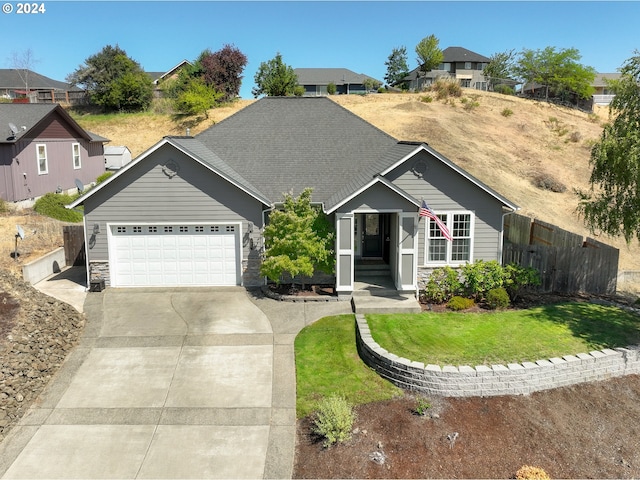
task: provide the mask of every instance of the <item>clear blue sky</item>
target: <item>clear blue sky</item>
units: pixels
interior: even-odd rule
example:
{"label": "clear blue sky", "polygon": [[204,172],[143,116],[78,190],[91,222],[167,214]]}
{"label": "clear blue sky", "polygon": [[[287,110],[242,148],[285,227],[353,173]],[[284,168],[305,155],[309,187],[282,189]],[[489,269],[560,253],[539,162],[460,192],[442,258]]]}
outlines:
{"label": "clear blue sky", "polygon": [[45,13],[17,14],[18,1],[0,0],[4,11],[8,2],[13,9],[13,13],[0,13],[0,68],[11,68],[11,54],[31,49],[37,61],[33,70],[61,82],[89,57],[108,45],[118,45],[147,71],[166,71],[185,59],[193,60],[205,49],[218,50],[226,44],[236,45],[248,58],[241,90],[242,98],[250,98],[254,75],[260,63],[271,59],[280,51],[285,63],[294,67],[318,67],[345,68],[383,80],[386,70],[384,63],[394,47],[407,47],[410,69],[416,66],[415,44],[432,33],[440,40],[440,47],[460,46],[487,56],[510,49],[577,48],[582,56],[581,62],[601,72],[615,72],[640,46],[640,2],[584,1],[553,2],[417,1],[408,2],[364,1],[347,2],[335,1],[256,1],[195,1],[44,1]]}

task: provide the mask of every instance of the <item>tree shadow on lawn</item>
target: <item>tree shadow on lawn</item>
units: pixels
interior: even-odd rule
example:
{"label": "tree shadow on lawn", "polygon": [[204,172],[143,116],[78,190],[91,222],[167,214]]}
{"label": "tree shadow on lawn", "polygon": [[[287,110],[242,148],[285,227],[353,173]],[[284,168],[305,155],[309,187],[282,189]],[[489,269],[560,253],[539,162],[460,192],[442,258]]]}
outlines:
{"label": "tree shadow on lawn", "polygon": [[597,349],[623,347],[640,344],[640,315],[626,311],[619,307],[586,302],[568,302],[541,306],[542,316],[547,320],[567,325],[575,337],[582,339]]}

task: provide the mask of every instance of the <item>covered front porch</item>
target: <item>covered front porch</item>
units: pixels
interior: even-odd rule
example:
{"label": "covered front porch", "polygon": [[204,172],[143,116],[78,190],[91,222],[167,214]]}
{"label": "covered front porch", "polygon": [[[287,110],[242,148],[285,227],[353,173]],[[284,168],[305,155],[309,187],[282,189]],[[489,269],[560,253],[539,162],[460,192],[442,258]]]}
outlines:
{"label": "covered front porch", "polygon": [[404,293],[415,294],[417,287],[417,238],[418,218],[417,211],[410,212],[398,211],[364,211],[357,211],[336,214],[337,253],[336,276],[336,290],[339,295],[358,295],[389,296]]}

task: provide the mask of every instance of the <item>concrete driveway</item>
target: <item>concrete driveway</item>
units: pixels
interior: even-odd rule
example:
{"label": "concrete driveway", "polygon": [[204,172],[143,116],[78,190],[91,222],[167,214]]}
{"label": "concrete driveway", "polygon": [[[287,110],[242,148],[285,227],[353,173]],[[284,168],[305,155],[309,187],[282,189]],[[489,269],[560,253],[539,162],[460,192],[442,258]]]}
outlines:
{"label": "concrete driveway", "polygon": [[55,379],[0,446],[0,472],[5,479],[93,478],[285,478],[291,475],[295,437],[295,381],[292,340],[301,324],[285,335],[285,347],[280,349],[270,321],[244,288],[194,289],[108,289],[99,293],[89,293],[84,304],[87,322],[80,345],[73,350]]}

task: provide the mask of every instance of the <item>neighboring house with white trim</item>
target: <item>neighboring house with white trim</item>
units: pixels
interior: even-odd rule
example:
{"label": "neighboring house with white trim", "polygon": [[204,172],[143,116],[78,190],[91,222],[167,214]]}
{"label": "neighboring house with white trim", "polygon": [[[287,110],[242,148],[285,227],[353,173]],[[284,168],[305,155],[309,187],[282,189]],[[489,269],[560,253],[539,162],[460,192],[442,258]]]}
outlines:
{"label": "neighboring house with white trim", "polygon": [[400,82],[405,84],[409,90],[419,91],[427,87],[440,78],[455,79],[459,81],[462,87],[483,90],[487,90],[487,82],[484,76],[483,71],[486,66],[490,62],[490,58],[469,50],[462,47],[448,47],[442,50],[443,56],[443,60],[437,68],[423,74],[418,67],[413,70]]}
{"label": "neighboring house with white trim", "polygon": [[0,104],[0,185],[0,198],[9,202],[21,202],[27,205],[46,193],[77,190],[78,182],[85,186],[90,184],[105,171],[104,160],[104,144],[110,140],[86,131],[58,104]]}
{"label": "neighboring house with white trim", "polygon": [[[502,261],[503,217],[519,207],[424,143],[399,141],[327,98],[264,97],[194,137],[166,137],[68,207],[73,208],[83,204],[89,278],[113,287],[238,285],[255,286],[265,283],[259,272],[263,243],[262,233],[270,211],[282,204],[284,192],[297,195],[307,187],[313,188],[312,199],[330,218],[336,230],[334,283],[339,294],[350,295],[359,276],[358,266],[369,259],[388,266],[389,276],[398,291],[416,291],[431,270],[444,265],[457,266],[480,259]],[[453,238],[449,242],[434,221],[418,214],[424,200],[447,226]]]}

